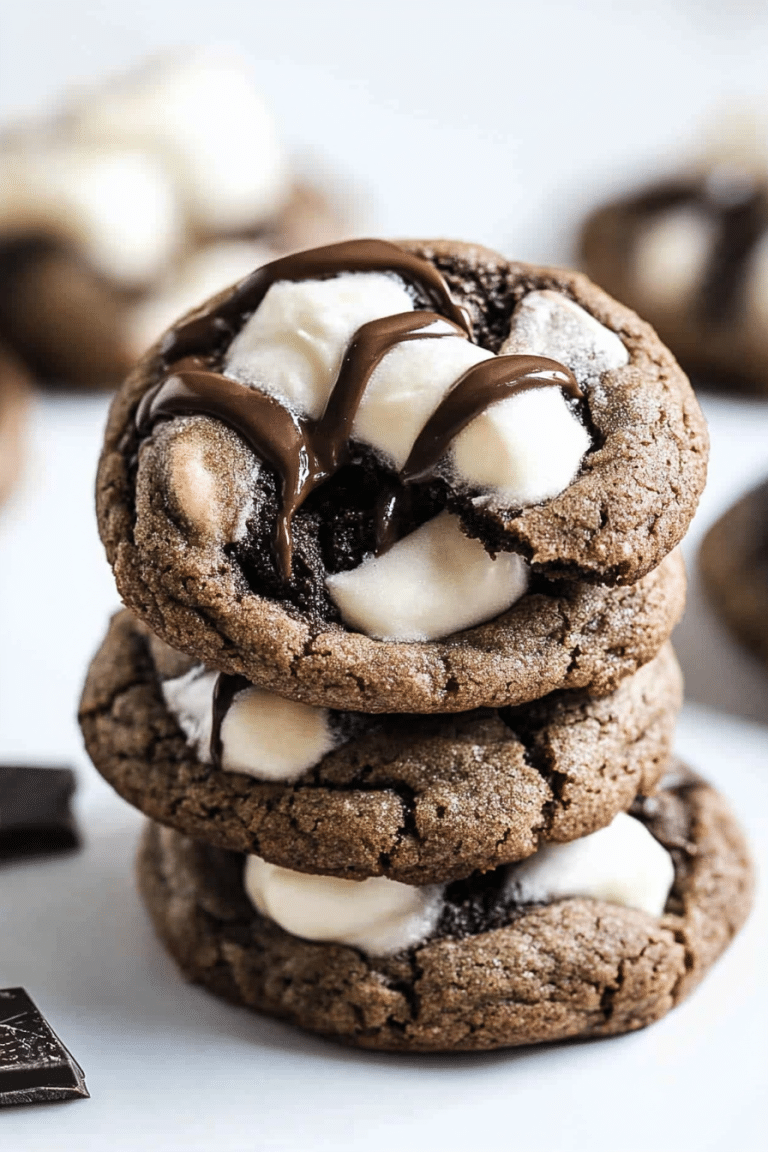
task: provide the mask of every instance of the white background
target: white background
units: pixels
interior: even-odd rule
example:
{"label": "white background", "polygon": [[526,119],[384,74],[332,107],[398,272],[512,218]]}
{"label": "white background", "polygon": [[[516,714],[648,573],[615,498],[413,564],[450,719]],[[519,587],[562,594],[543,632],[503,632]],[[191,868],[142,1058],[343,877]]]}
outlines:
{"label": "white background", "polygon": [[[153,938],[134,893],[131,861],[140,818],[109,791],[86,761],[73,717],[86,663],[117,600],[93,525],[92,480],[105,409],[104,399],[50,398],[36,401],[24,482],[0,517],[0,762],[75,763],[81,778],[78,809],[88,846],[70,859],[8,866],[0,871],[0,986],[26,985],[85,1068],[92,1097],[87,1103],[0,1111],[0,1150],[166,1150],[460,1149],[494,1147],[526,1152],[764,1149],[768,1016],[765,895],[742,935],[690,1002],[645,1033],[600,1043],[477,1056],[410,1058],[353,1053],[233,1009],[183,984]],[[65,85],[96,77],[161,47],[215,41],[243,46],[296,154],[315,172],[352,181],[360,217],[383,235],[447,235],[487,242],[514,256],[566,262],[578,216],[601,195],[684,154],[709,114],[734,101],[756,100],[768,111],[768,5],[696,2],[468,3],[277,3],[139,0],[19,0],[0,14],[0,103],[5,117],[45,106]],[[697,541],[708,524],[768,468],[768,403],[703,398],[713,437],[710,482],[686,547],[693,584],[688,611],[676,638],[690,697],[680,725],[678,749],[727,792],[748,828],[758,862],[768,859],[768,677],[732,643],[701,600],[693,567]]]}

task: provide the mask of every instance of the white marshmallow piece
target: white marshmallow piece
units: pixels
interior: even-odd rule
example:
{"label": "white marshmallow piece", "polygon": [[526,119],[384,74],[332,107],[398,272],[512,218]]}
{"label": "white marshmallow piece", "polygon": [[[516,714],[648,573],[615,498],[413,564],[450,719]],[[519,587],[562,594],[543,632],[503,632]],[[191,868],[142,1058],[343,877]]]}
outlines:
{"label": "white marshmallow piece", "polygon": [[413,310],[413,301],[399,277],[383,273],[346,273],[325,280],[279,281],[270,287],[260,305],[229,347],[223,370],[226,375],[279,397],[300,413],[316,418],[322,414],[339,372],[346,349],[357,329],[369,321]]}
{"label": "white marshmallow piece", "polygon": [[629,360],[628,351],[619,336],[603,325],[580,306],[560,293],[552,290],[542,290],[529,293],[518,304],[513,314],[508,337],[500,350],[500,354],[523,354],[544,356],[559,361],[571,370],[580,385],[593,383],[605,372],[623,367]]}
{"label": "white marshmallow piece", "polygon": [[[404,341],[388,352],[372,373],[362,398],[353,427],[353,437],[378,449],[392,461],[397,469],[402,468],[420,431],[446,394],[462,374],[478,363],[493,358],[493,354],[458,336],[425,337]],[[433,329],[451,331],[447,324],[438,322]]]}
{"label": "white marshmallow piece", "polygon": [[194,225],[206,230],[233,231],[261,223],[282,207],[290,188],[288,164],[273,121],[241,58],[235,53],[204,51],[164,59],[83,98],[70,112],[69,125],[78,137],[115,147],[129,146],[147,149],[163,161],[177,181]]}
{"label": "white marshmallow piece", "polygon": [[453,443],[453,464],[462,481],[470,486],[493,490],[492,500],[507,506],[522,507],[553,498],[563,491],[576,477],[583,457],[592,444],[589,433],[579,421],[560,388],[547,387],[522,392],[490,406],[461,431]]}
{"label": "white marshmallow piece", "polygon": [[330,729],[328,710],[288,700],[254,686],[237,694],[224,718],[221,728],[222,750],[222,769],[242,773],[262,780],[279,781],[293,781],[321,760],[337,743]]}
{"label": "white marshmallow piece", "polygon": [[[236,695],[222,722],[220,735],[222,743],[221,766],[223,770],[246,774],[261,780],[278,781],[293,781],[314,765],[336,745],[330,726],[328,711],[288,700],[254,687],[248,687]],[[180,677],[164,681],[161,687],[165,701],[201,762],[211,763],[210,749],[213,709],[213,694],[219,673],[197,666]]]}
{"label": "white marshmallow piece", "polygon": [[642,300],[650,307],[681,310],[689,307],[702,282],[715,241],[716,223],[709,214],[694,205],[685,205],[670,209],[651,218],[638,236],[634,251],[634,273],[637,290]]}
{"label": "white marshmallow piece", "polygon": [[105,275],[128,286],[141,285],[157,277],[180,244],[182,227],[180,207],[167,176],[151,156],[128,150],[113,151],[40,141],[6,155],[0,163],[0,227],[9,232],[49,231],[79,246],[86,259]]}
{"label": "white marshmallow piece", "polygon": [[444,512],[400,540],[382,556],[369,558],[356,568],[326,577],[326,585],[347,626],[378,639],[408,641],[430,641],[475,626],[504,612],[525,593],[528,581],[528,569],[524,560],[516,554],[500,553],[493,559],[479,541],[464,536],[455,516]]}
{"label": "white marshmallow piece", "polygon": [[392,954],[420,942],[435,929],[442,906],[442,886],[433,886],[418,888],[379,877],[356,881],[300,873],[273,865],[256,856],[248,856],[245,864],[244,885],[246,893],[257,910],[293,935],[317,942],[345,944],[374,955]]}
{"label": "white marshmallow piece", "polygon": [[165,279],[156,291],[135,307],[130,319],[130,334],[131,346],[137,358],[141,355],[174,323],[186,313],[225,288],[238,282],[275,255],[265,247],[252,242],[235,240],[208,245],[193,253]]}
{"label": "white marshmallow piece", "polygon": [[510,867],[505,887],[506,892],[522,903],[547,902],[566,897],[586,897],[635,908],[657,917],[662,915],[674,878],[674,866],[670,855],[640,821],[620,812],[606,828],[568,843],[546,845],[522,863]]}
{"label": "white marshmallow piece", "polygon": [[179,677],[163,681],[161,687],[166,706],[174,717],[201,762],[210,763],[210,747],[212,727],[212,701],[218,673],[198,665]]}

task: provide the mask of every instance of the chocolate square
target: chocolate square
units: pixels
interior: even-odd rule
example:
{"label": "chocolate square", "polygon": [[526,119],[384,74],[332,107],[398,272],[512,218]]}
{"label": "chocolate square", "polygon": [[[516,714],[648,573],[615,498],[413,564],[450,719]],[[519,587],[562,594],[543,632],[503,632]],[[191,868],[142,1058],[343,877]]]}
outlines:
{"label": "chocolate square", "polygon": [[0,1106],[41,1103],[89,1096],[85,1083],[83,1071],[62,1043],[23,988],[0,989]]}
{"label": "chocolate square", "polygon": [[0,766],[0,861],[16,855],[39,855],[73,850],[79,847],[80,839],[70,804],[76,785],[75,774],[68,768],[41,768],[25,766]]}

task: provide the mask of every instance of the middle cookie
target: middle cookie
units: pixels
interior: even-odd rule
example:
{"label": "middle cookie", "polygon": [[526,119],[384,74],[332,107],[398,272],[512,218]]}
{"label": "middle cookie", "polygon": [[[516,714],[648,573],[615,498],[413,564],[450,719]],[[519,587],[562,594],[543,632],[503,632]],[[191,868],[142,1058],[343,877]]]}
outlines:
{"label": "middle cookie", "polygon": [[158,641],[126,611],[116,616],[89,673],[79,715],[90,757],[120,795],[155,820],[220,847],[249,853],[294,870],[357,879],[380,875],[414,885],[444,882],[529,856],[547,841],[569,841],[607,825],[639,793],[652,793],[670,754],[676,715],[681,702],[681,677],[671,646],[601,700],[582,692],[558,692],[527,706],[428,716],[372,715],[308,707],[257,689],[238,677],[220,677]]}

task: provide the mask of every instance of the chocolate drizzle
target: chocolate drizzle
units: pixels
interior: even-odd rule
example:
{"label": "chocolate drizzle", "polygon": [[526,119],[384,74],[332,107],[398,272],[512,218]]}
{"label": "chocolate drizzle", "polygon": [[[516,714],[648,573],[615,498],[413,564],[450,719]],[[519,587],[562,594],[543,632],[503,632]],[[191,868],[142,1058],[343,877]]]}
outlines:
{"label": "chocolate drizzle", "polygon": [[395,274],[420,292],[432,308],[465,330],[468,337],[473,336],[468,312],[452,301],[442,276],[432,264],[390,243],[375,239],[359,239],[308,250],[287,256],[260,267],[238,285],[234,292],[215,309],[170,331],[161,348],[164,360],[169,364],[187,356],[209,354],[233,338],[247,317],[256,310],[271,286],[280,281],[294,281],[331,278],[345,272],[358,273],[382,272]]}
{"label": "chocolate drizzle", "polygon": [[576,400],[584,396],[572,373],[559,362],[538,356],[513,355],[496,357],[473,366],[459,378],[425,425],[416,440],[401,473],[401,477],[406,484],[423,479],[431,473],[447,450],[452,440],[474,419],[491,404],[528,390],[554,386],[559,386]]}
{"label": "chocolate drizzle", "polygon": [[214,687],[212,707],[212,722],[210,744],[210,755],[212,764],[218,769],[222,768],[223,745],[221,731],[224,720],[237,694],[246,689],[252,687],[251,682],[241,675],[220,673]]}
{"label": "chocolate drizzle", "polygon": [[[142,398],[135,419],[140,435],[148,435],[157,419],[199,414],[212,416],[231,426],[279,475],[281,494],[274,549],[284,581],[292,578],[292,519],[310,493],[348,461],[355,418],[369,379],[382,358],[397,345],[415,339],[472,338],[467,313],[453,302],[439,272],[426,261],[384,242],[364,239],[289,256],[258,269],[216,310],[180,326],[162,346],[170,373]],[[207,368],[205,358],[213,353],[222,335],[232,337],[239,322],[257,307],[271,285],[281,280],[327,277],[351,271],[384,271],[395,273],[418,288],[441,312],[416,310],[377,319],[361,326],[351,338],[323,414],[315,420],[296,414],[275,397]],[[376,517],[376,552],[382,552],[396,541],[398,524],[409,500],[407,485],[426,479],[436,467],[454,437],[488,405],[529,388],[559,386],[578,399],[583,395],[572,373],[558,362],[538,356],[503,356],[484,361],[463,374],[441,402],[418,437],[403,471],[382,493]]]}
{"label": "chocolate drizzle", "polygon": [[702,178],[688,181],[670,181],[650,188],[635,201],[635,209],[642,215],[654,216],[684,204],[698,204],[716,224],[717,235],[698,294],[697,309],[703,318],[711,322],[728,320],[738,307],[748,259],[758,241],[768,227],[768,193],[750,174],[716,168]]}

